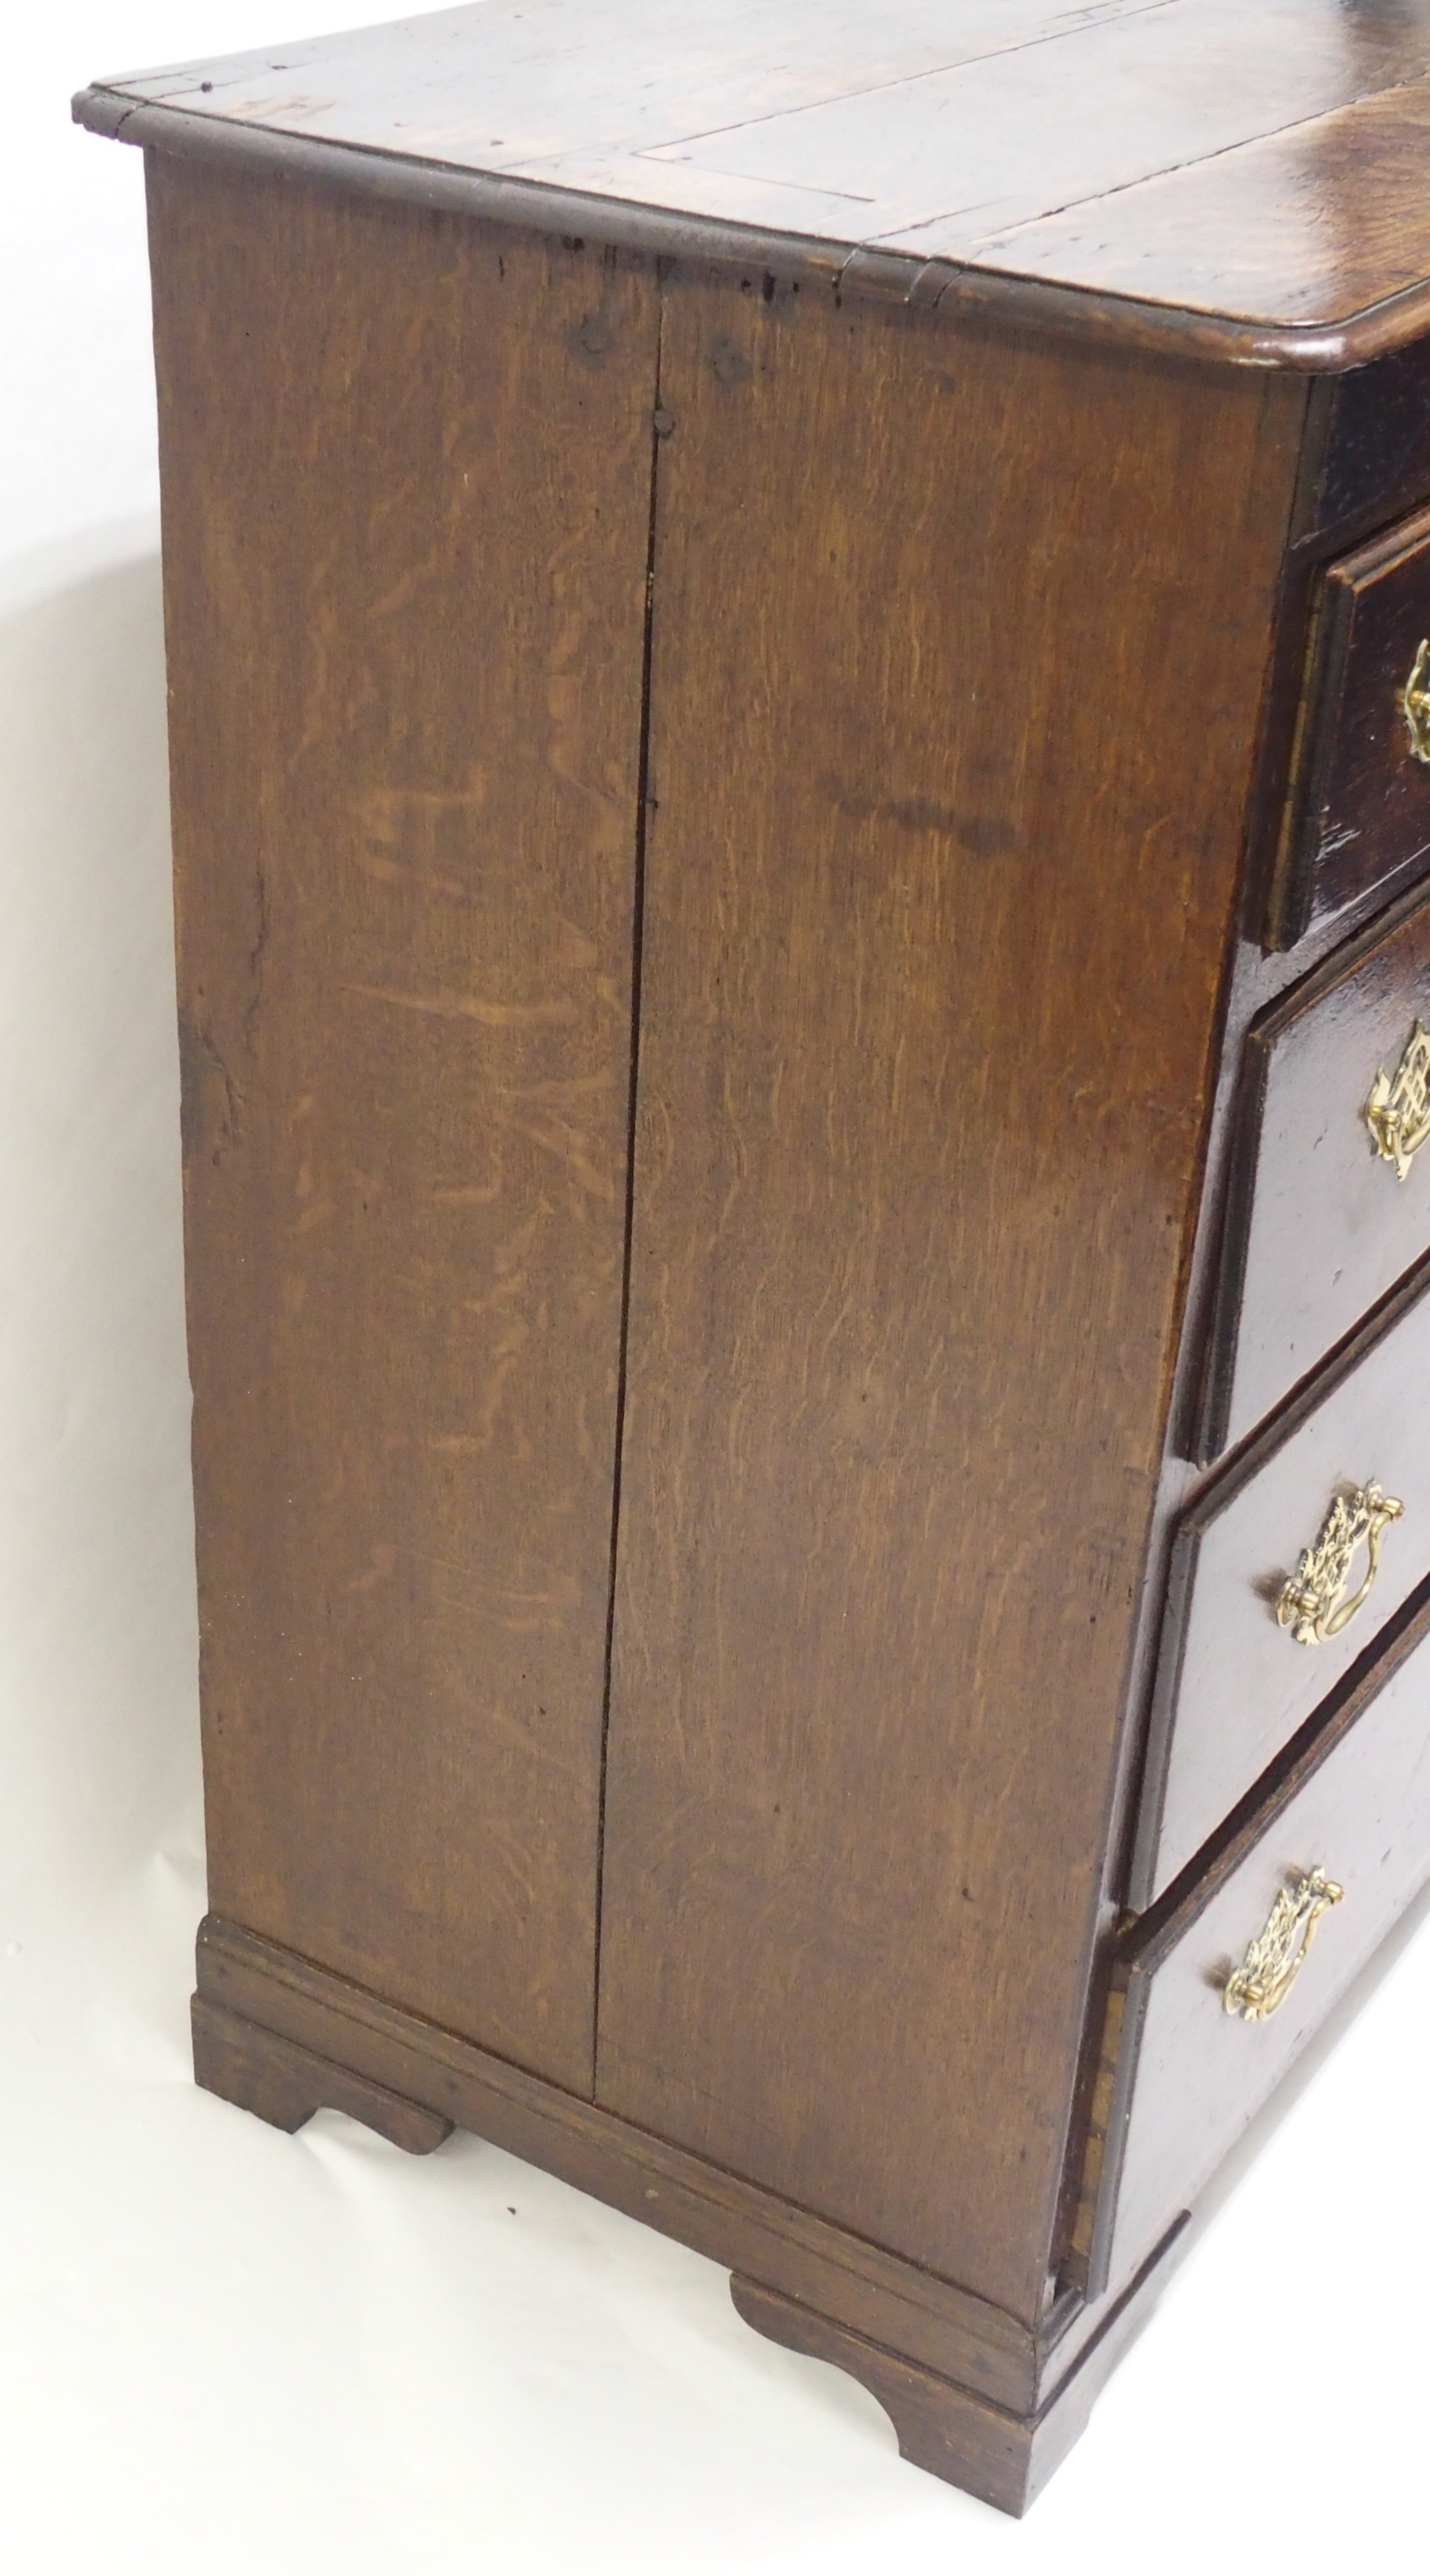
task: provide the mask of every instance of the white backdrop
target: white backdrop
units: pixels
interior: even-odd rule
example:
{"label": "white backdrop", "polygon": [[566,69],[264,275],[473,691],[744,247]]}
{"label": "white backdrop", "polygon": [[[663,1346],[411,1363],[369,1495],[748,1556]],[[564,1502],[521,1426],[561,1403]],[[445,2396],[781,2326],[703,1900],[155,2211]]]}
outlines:
{"label": "white backdrop", "polygon": [[69,128],[68,93],[87,78],[391,14],[281,0],[60,0],[39,31],[7,28],[0,501],[0,1151],[6,1215],[0,1247],[0,2523],[6,2563],[30,2576],[389,2576],[620,2570],[620,2576],[931,2576],[934,2570],[1268,2569],[1299,2551],[1314,2564],[1422,2565],[1430,1937],[1402,1938],[1362,2017],[1323,2060],[1191,2259],[1046,2497],[1018,2527],[901,2463],[879,2407],[839,2373],[761,2342],[735,2319],[720,2271],[471,2138],[419,2164],[330,2113],[291,2141],[192,2088],[185,2047],[192,1936],[202,1897],[153,419],[140,155]]}

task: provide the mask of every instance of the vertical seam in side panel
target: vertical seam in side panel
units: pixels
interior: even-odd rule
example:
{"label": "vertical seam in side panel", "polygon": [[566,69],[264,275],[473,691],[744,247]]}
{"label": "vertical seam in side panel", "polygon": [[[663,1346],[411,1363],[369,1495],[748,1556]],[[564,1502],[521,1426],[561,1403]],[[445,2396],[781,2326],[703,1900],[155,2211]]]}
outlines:
{"label": "vertical seam in side panel", "polygon": [[665,282],[663,262],[656,262],[657,320],[652,413],[639,735],[632,930],[630,1050],[623,1261],[619,1330],[607,1611],[604,1656],[597,1826],[591,2076],[591,2099],[596,2097],[601,1985],[606,1796],[612,1683],[616,1576],[619,1531],[634,1219],[637,1094],[641,1009],[646,845],[649,808],[649,760],[658,467],[661,433],[657,417],[660,405]]}

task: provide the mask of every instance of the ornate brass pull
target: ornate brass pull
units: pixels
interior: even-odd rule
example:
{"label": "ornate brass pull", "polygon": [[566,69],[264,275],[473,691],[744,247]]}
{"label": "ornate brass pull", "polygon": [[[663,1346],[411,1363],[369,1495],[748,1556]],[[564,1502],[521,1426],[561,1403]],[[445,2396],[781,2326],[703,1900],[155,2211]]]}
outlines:
{"label": "ornate brass pull", "polygon": [[1249,1943],[1241,1961],[1228,1978],[1222,1995],[1226,2012],[1252,2022],[1268,2019],[1283,2004],[1308,1954],[1321,1916],[1332,1906],[1342,1901],[1344,1889],[1318,1869],[1293,1875],[1277,1896],[1263,1932]]}
{"label": "ornate brass pull", "polygon": [[[1307,1645],[1326,1642],[1342,1631],[1364,1603],[1377,1574],[1382,1531],[1404,1512],[1404,1504],[1372,1482],[1352,1493],[1338,1495],[1330,1505],[1314,1546],[1301,1552],[1295,1574],[1286,1580],[1276,1602],[1277,1624],[1289,1629],[1295,1641]],[[1364,1542],[1368,1559],[1364,1581],[1351,1598],[1343,1599],[1355,1551]]]}
{"label": "ornate brass pull", "polygon": [[1418,645],[1410,673],[1404,688],[1397,695],[1397,702],[1405,718],[1413,757],[1430,766],[1430,638],[1424,638]]}
{"label": "ornate brass pull", "polygon": [[1418,1018],[1412,1027],[1393,1077],[1380,1067],[1363,1115],[1378,1154],[1394,1165],[1398,1181],[1407,1178],[1413,1156],[1430,1136],[1430,1036]]}

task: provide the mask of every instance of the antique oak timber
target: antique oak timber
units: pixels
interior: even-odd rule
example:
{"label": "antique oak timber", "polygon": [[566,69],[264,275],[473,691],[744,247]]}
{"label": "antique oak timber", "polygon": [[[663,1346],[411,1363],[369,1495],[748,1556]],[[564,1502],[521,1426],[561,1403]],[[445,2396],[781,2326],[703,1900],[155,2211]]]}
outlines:
{"label": "antique oak timber", "polygon": [[198,2080],[288,2129],[334,2105],[420,2152],[461,2123],[729,2264],[744,2317],[865,2382],[915,2461],[1017,2512],[1060,2457],[1173,2261],[1208,2181],[1430,1873],[1430,354],[1430,5],[799,1],[491,0],[407,23],[94,86],[75,113],[146,152],[160,408],[210,1901],[193,2016]]}

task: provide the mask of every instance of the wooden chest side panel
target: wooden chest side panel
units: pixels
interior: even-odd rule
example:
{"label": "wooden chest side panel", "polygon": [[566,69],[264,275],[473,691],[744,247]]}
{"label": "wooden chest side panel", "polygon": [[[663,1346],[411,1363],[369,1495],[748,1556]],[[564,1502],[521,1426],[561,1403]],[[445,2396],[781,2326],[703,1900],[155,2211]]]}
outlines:
{"label": "wooden chest side panel", "polygon": [[624,1232],[635,847],[657,294],[635,264],[423,213],[208,177],[156,158],[150,172],[162,421],[181,1007],[186,1075],[186,1212],[211,1896],[227,1915],[568,2086],[591,2087],[601,1736]]}
{"label": "wooden chest side panel", "polygon": [[676,279],[664,317],[650,780],[628,1377],[609,1754],[597,2096],[602,2103],[1031,2317],[1042,2298],[1080,2031],[1132,1616],[1155,1486],[1247,784],[1303,398],[1297,388],[985,339],[913,313],[810,311],[789,295]]}

